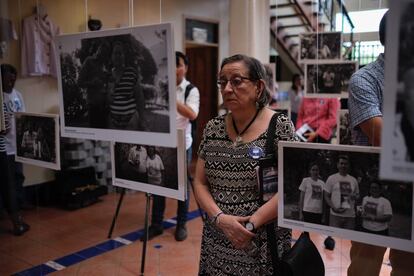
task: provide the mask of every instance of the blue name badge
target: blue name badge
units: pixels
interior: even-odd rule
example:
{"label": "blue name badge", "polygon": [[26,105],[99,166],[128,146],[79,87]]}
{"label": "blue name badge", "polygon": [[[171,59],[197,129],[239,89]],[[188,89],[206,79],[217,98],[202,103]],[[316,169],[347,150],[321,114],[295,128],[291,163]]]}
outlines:
{"label": "blue name badge", "polygon": [[263,151],[260,147],[252,146],[254,147],[249,148],[249,152],[248,152],[250,157],[254,159],[261,159],[259,158],[263,157],[264,152]]}

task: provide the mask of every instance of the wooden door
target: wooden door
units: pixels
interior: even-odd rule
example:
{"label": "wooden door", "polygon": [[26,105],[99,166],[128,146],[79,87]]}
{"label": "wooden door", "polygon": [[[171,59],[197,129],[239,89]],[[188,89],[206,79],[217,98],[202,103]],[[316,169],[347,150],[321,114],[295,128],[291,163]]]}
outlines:
{"label": "wooden door", "polygon": [[195,157],[198,150],[199,144],[202,137],[203,129],[208,121],[216,116],[218,112],[218,92],[216,82],[216,78],[218,70],[218,47],[200,46],[195,47],[191,45],[193,47],[186,47],[186,54],[189,60],[189,65],[187,75],[187,79],[199,89],[200,93],[200,107],[197,119],[197,133],[193,145],[193,157]]}

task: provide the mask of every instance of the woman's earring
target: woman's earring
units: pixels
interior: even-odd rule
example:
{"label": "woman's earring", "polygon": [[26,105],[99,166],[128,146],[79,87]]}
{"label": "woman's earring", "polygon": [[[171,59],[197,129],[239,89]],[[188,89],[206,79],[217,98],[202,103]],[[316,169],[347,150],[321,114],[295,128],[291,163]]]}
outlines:
{"label": "woman's earring", "polygon": [[259,102],[260,100],[260,94],[259,90],[257,90],[257,94],[255,104],[256,102],[256,108],[258,109],[260,106]]}

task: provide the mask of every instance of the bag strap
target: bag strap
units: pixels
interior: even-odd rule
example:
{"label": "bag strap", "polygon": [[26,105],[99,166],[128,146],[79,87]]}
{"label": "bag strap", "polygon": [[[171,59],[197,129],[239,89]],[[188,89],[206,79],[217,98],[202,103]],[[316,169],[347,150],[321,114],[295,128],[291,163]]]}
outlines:
{"label": "bag strap", "polygon": [[270,120],[267,132],[267,138],[265,146],[265,150],[266,156],[276,155],[275,154],[274,143],[276,126],[278,117],[279,118],[280,113],[275,113]]}
{"label": "bag strap", "polygon": [[[278,254],[278,250],[277,240],[274,229],[276,224],[270,223],[266,225],[267,241],[268,250],[270,251],[271,255],[272,262],[274,270],[273,274],[278,275],[276,268],[280,269],[280,260]],[[281,113],[275,113],[270,120],[269,125],[267,132],[267,138],[265,146],[265,150],[266,156],[276,159],[276,155],[274,145],[275,135],[277,120]]]}
{"label": "bag strap", "polygon": [[280,266],[281,262],[278,253],[277,239],[274,231],[274,227],[275,227],[274,223],[270,223],[266,225],[267,241],[268,250],[270,251],[271,259],[273,267],[273,275],[279,275],[278,271],[276,270],[280,270]]}
{"label": "bag strap", "polygon": [[189,95],[191,90],[195,87],[192,83],[189,83],[186,87],[185,92],[185,96],[184,94],[185,98],[184,101],[185,103]]}

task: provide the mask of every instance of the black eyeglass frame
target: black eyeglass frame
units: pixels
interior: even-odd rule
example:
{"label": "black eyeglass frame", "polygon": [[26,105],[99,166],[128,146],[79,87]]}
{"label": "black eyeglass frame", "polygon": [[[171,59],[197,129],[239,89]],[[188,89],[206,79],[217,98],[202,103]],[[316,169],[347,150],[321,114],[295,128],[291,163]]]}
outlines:
{"label": "black eyeglass frame", "polygon": [[[253,82],[258,80],[250,78],[241,76],[237,76],[229,79],[218,79],[217,82],[217,86],[220,91],[224,90],[227,85],[227,84],[229,81],[232,88],[233,89],[237,89],[243,82],[243,80],[248,80]],[[235,81],[236,79],[240,79],[240,83],[234,83],[234,79]]]}

